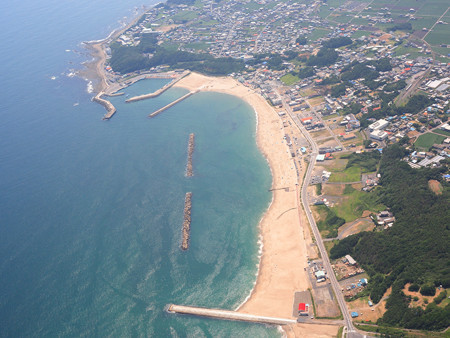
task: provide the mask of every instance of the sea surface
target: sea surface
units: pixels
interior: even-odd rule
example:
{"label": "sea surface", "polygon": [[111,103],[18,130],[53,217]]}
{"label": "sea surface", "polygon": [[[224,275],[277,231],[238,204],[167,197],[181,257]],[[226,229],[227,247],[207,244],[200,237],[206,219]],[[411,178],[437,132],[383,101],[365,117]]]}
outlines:
{"label": "sea surface", "polygon": [[[50,0],[7,0],[0,2],[0,37],[2,44],[0,59],[0,337],[56,336],[253,337],[269,337],[280,336],[276,328],[253,324],[229,322],[169,314],[163,310],[168,303],[235,309],[249,294],[255,281],[259,259],[258,224],[271,199],[271,175],[266,161],[257,148],[255,139],[256,119],[252,108],[238,98],[218,93],[198,93],[152,119],[147,118],[148,114],[186,93],[184,89],[174,88],[155,99],[125,104],[126,95],[111,99],[118,111],[110,121],[101,121],[105,108],[91,101],[93,94],[87,91],[88,82],[73,75],[89,57],[81,42],[104,38],[123,21],[129,20],[136,15],[134,8],[153,4],[142,0],[84,0],[72,1]],[[180,250],[185,192],[193,192],[190,249],[185,252]],[[130,96],[154,91],[168,80],[143,80],[123,91]],[[194,178],[185,177],[189,133],[195,133]]]}

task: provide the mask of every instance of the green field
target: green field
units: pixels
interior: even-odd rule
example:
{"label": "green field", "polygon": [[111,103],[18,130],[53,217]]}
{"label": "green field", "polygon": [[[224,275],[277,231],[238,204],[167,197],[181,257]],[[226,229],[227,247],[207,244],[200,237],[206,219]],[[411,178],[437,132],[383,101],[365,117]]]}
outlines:
{"label": "green field", "polygon": [[[355,39],[359,38],[363,36],[369,37],[371,34],[371,32],[362,30],[357,30],[359,31],[354,32],[352,36],[353,39]],[[355,19],[352,23],[355,23],[353,22],[357,19]]]}
{"label": "green field", "polygon": [[344,199],[338,206],[331,208],[336,212],[337,216],[343,218],[347,222],[351,222],[361,217],[363,212],[367,210],[374,212],[379,212],[385,209],[385,206],[377,201],[377,197],[376,193],[372,192],[366,192],[354,189],[351,185],[347,185],[344,191]]}
{"label": "green field", "polygon": [[357,166],[352,166],[352,167],[345,169],[341,171],[335,171],[334,172],[332,168],[332,173],[330,177],[329,182],[356,182],[361,180],[361,168]]}
{"label": "green field", "polygon": [[292,85],[298,81],[299,81],[299,79],[298,77],[293,75],[289,73],[280,78],[280,79],[284,84],[288,86]]}
{"label": "green field", "polygon": [[420,51],[418,48],[408,47],[398,46],[394,51],[394,56],[399,56],[409,54],[411,58],[415,58],[419,56],[425,56],[425,54],[421,52]]}
{"label": "green field", "polygon": [[196,50],[207,50],[209,46],[210,45],[203,42],[199,42],[197,43],[190,43],[185,45],[185,47],[190,48]]}
{"label": "green field", "polygon": [[331,31],[327,29],[317,28],[316,29],[315,28],[311,34],[307,36],[309,40],[314,41],[315,41],[320,38],[327,36],[330,32]]}
{"label": "green field", "polygon": [[428,151],[431,147],[432,145],[436,143],[438,144],[442,143],[445,138],[445,136],[438,135],[431,133],[427,133],[418,137],[418,138],[414,144],[417,148],[423,149]]}
{"label": "green field", "polygon": [[450,44],[450,23],[449,25],[441,24],[437,24],[430,33],[426,36],[425,40],[432,45],[446,44]]}
{"label": "green field", "polygon": [[435,133],[445,136],[450,137],[450,132],[443,130],[439,129],[435,129],[434,132]]}
{"label": "green field", "polygon": [[172,16],[173,21],[176,23],[182,22],[181,23],[190,21],[191,20],[192,20],[198,16],[198,13],[194,11],[184,10]]}
{"label": "green field", "polygon": [[422,28],[425,28],[430,29],[434,24],[435,23],[437,18],[433,17],[424,16],[424,17],[417,18],[417,20],[408,21],[411,23],[414,30],[422,30]]}

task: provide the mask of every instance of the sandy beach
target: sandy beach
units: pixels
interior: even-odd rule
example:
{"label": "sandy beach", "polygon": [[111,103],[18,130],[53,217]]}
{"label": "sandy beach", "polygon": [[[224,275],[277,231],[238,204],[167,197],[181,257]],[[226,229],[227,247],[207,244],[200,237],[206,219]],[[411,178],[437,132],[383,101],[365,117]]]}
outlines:
{"label": "sandy beach", "polygon": [[[297,173],[286,142],[283,138],[285,134],[281,120],[274,108],[270,106],[264,98],[251,89],[244,86],[232,78],[214,78],[192,73],[174,85],[191,90],[212,91],[224,93],[236,96],[242,99],[254,108],[257,116],[257,143],[259,148],[265,156],[271,168],[273,180],[271,189],[280,189],[273,191],[273,199],[271,204],[260,223],[260,231],[263,241],[263,249],[258,276],[255,286],[249,298],[238,310],[240,312],[273,317],[294,318],[293,313],[294,292],[299,291],[306,291],[309,287],[308,277],[304,269],[307,265],[307,244],[305,239],[303,227],[308,225],[300,220],[299,210],[302,210],[300,205]],[[337,327],[325,325],[298,324],[284,329],[288,336],[328,337],[336,335]],[[299,177],[304,177],[301,171]]]}
{"label": "sandy beach", "polygon": [[[287,318],[293,318],[294,292],[307,290],[310,286],[308,277],[305,270],[307,266],[308,250],[311,241],[310,232],[304,216],[299,197],[303,171],[297,173],[286,142],[283,138],[285,134],[281,120],[276,111],[261,95],[230,77],[209,77],[196,73],[191,74],[177,82],[173,87],[180,87],[193,91],[211,91],[223,93],[239,97],[253,107],[257,117],[257,145],[268,161],[272,174],[272,182],[273,196],[272,202],[260,222],[260,232],[263,244],[262,255],[257,278],[254,288],[246,301],[236,311],[257,315]],[[104,68],[105,62],[104,42],[89,45],[96,60],[87,66],[86,75],[90,77],[95,74],[99,80],[94,88],[96,92],[110,92],[118,89],[109,86],[107,73]],[[288,337],[306,336],[311,337],[330,337],[336,335],[338,327],[329,325],[298,324],[283,328]]]}

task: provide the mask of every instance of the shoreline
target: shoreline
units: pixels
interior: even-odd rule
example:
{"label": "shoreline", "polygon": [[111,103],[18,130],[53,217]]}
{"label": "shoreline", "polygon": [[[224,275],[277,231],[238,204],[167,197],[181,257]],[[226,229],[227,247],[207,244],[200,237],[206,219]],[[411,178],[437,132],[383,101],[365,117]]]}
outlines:
{"label": "shoreline", "polygon": [[[279,190],[272,191],[272,200],[258,224],[259,230],[258,242],[261,241],[258,253],[259,262],[257,267],[256,280],[249,294],[237,308],[237,312],[266,316],[280,316],[293,319],[293,308],[294,292],[307,290],[310,286],[306,271],[308,253],[304,226],[308,227],[308,224],[301,224],[299,214],[302,212],[298,197],[299,193],[298,186],[303,176],[303,169],[299,173],[299,179],[285,140],[282,122],[275,110],[259,93],[241,84],[231,77],[210,77],[195,73],[191,73],[172,86],[179,87],[194,91],[209,91],[223,93],[235,96],[243,100],[253,108],[256,118],[256,139],[258,147],[268,163],[272,177],[272,188],[289,186],[289,191]],[[97,80],[94,89],[97,93],[111,94],[124,87],[118,83],[110,84],[108,80],[110,76],[105,69],[106,54],[104,50],[107,40],[88,45],[93,52],[94,60],[86,66],[89,80]],[[330,337],[336,334],[337,328],[318,324],[295,324],[282,328],[285,335],[294,337],[297,333],[314,337]],[[128,28],[127,27],[110,36],[113,38]],[[293,208],[298,212],[285,212]]]}
{"label": "shoreline", "polygon": [[[309,238],[304,234],[310,230],[304,228],[310,226],[305,222],[300,222],[299,212],[302,212],[299,196],[300,192],[299,188],[303,178],[304,169],[299,170],[299,177],[286,142],[283,138],[285,134],[282,122],[275,109],[257,92],[244,86],[234,79],[229,77],[209,77],[196,73],[192,73],[173,86],[191,90],[219,92],[235,96],[243,100],[253,108],[256,118],[256,139],[258,148],[268,163],[272,177],[272,189],[282,187],[289,187],[289,191],[281,190],[272,190],[272,200],[259,222],[259,233],[258,242],[261,241],[258,253],[259,259],[255,283],[249,294],[235,311],[254,315],[293,318],[293,311],[294,293],[298,291],[305,291],[310,287],[309,278],[304,270],[307,266]],[[294,336],[300,334],[311,337],[329,337],[335,335],[338,327],[315,324],[293,324],[282,328],[286,336]]]}

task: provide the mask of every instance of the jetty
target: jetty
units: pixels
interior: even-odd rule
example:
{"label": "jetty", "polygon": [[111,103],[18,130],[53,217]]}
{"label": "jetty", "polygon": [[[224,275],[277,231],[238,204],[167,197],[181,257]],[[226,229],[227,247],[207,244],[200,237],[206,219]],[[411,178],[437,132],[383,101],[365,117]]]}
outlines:
{"label": "jetty", "polygon": [[192,192],[187,192],[185,197],[184,218],[182,228],[182,240],[181,249],[186,251],[189,247],[190,232],[191,218],[191,211],[192,201],[191,203],[192,196]]}
{"label": "jetty", "polygon": [[97,102],[106,108],[107,112],[104,116],[103,119],[104,120],[108,120],[116,113],[116,109],[113,104],[109,101],[102,98],[102,97],[105,93],[102,91],[101,90],[93,99],[93,101]]}
{"label": "jetty", "polygon": [[186,170],[186,176],[188,177],[192,177],[193,175],[192,155],[193,155],[195,144],[195,134],[193,133],[191,133],[189,137],[188,148],[188,154]]}
{"label": "jetty", "polygon": [[166,310],[170,313],[175,313],[192,315],[197,316],[207,317],[225,320],[241,321],[274,325],[286,325],[295,324],[296,320],[292,319],[271,317],[248,314],[227,310],[213,309],[198,307],[169,304]]}
{"label": "jetty", "polygon": [[[142,95],[136,96],[129,98],[124,102],[129,103],[156,97],[160,95],[170,88],[179,81],[183,78],[190,74],[190,71],[185,71],[179,76],[175,78],[170,82],[154,92]],[[145,77],[148,78],[150,77]]]}
{"label": "jetty", "polygon": [[185,95],[172,102],[165,106],[159,109],[148,115],[148,117],[152,118],[171,107],[180,102],[184,100],[194,94],[198,92],[198,90],[194,90],[196,91],[192,91]]}

